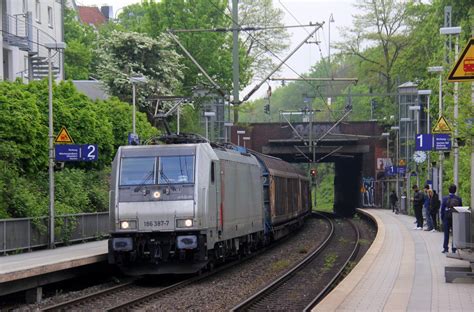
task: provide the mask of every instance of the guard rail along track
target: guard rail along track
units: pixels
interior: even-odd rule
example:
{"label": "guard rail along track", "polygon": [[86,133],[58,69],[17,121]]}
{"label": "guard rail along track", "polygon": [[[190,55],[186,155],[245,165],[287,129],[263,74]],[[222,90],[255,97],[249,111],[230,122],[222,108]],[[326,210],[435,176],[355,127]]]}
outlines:
{"label": "guard rail along track", "polygon": [[[309,310],[327,294],[349,265],[351,261],[357,254],[359,246],[359,232],[357,227],[349,219],[342,219],[336,220],[326,217],[331,225],[331,230],[329,235],[322,245],[311,253],[302,261],[296,265],[272,283],[251,297],[234,307],[231,311],[240,311],[301,310],[305,311]],[[331,266],[338,268],[336,273]],[[322,282],[323,277],[326,282]]]}

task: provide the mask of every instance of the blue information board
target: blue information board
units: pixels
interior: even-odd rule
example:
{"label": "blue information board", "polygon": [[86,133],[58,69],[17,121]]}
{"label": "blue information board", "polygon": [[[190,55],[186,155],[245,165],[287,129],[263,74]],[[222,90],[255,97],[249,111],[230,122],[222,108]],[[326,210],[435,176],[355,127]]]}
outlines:
{"label": "blue information board", "polygon": [[406,166],[399,166],[397,167],[397,171],[400,175],[404,175],[406,172]]}
{"label": "blue information board", "polygon": [[431,134],[417,134],[415,138],[415,150],[418,151],[429,151],[433,149],[433,135]]}
{"label": "blue information board", "polygon": [[65,145],[55,145],[55,160],[59,162],[76,161],[98,161],[98,149],[96,144],[75,145],[71,144]]}
{"label": "blue information board", "polygon": [[451,136],[448,134],[436,134],[434,137],[434,150],[438,151],[442,151],[451,150]]}

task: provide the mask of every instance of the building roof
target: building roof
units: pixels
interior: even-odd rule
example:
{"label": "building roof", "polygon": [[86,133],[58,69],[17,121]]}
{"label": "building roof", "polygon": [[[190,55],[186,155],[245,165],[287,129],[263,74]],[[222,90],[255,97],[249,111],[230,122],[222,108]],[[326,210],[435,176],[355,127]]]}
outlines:
{"label": "building roof", "polygon": [[90,25],[97,26],[96,27],[102,24],[106,23],[107,20],[98,7],[78,6],[77,5],[78,10],[78,14],[80,19],[82,23]]}

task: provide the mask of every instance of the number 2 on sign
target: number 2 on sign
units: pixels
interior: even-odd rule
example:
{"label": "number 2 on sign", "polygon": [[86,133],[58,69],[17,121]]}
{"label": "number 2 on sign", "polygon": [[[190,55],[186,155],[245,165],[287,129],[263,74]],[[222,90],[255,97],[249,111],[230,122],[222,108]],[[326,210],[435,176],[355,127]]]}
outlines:
{"label": "number 2 on sign", "polygon": [[94,157],[95,147],[94,145],[90,145],[86,148],[90,151],[89,152],[87,156],[89,159],[93,159]]}

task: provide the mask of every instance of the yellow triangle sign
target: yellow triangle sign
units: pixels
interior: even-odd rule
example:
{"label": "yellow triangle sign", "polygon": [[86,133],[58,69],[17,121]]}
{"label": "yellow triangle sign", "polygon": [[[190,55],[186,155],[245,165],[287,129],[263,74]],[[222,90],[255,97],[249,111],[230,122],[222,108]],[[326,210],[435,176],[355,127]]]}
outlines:
{"label": "yellow triangle sign", "polygon": [[61,129],[54,142],[58,144],[70,144],[74,143],[73,139],[72,138],[69,134],[66,128],[63,126]]}
{"label": "yellow triangle sign", "polygon": [[452,128],[451,127],[448,123],[444,116],[440,116],[435,126],[433,127],[432,132],[435,133],[450,133],[452,132]]}
{"label": "yellow triangle sign", "polygon": [[450,73],[448,77],[448,82],[457,82],[474,81],[474,37],[469,40],[469,41]]}

